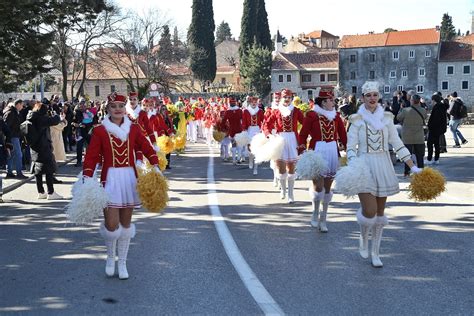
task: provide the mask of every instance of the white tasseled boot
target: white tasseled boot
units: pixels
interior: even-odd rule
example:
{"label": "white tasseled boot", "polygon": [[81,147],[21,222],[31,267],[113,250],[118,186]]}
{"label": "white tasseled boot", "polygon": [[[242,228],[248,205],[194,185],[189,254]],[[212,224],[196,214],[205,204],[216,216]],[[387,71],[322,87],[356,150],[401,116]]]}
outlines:
{"label": "white tasseled boot", "polygon": [[120,237],[117,242],[118,258],[118,267],[119,279],[124,280],[130,278],[127,270],[126,263],[130,242],[130,240],[134,237],[136,232],[135,225],[131,224],[129,228],[122,227],[122,233]]}
{"label": "white tasseled boot", "polygon": [[284,174],[279,174],[278,176],[280,184],[281,189],[280,190],[280,195],[281,199],[285,199],[286,195],[287,183],[288,174],[286,173]]}
{"label": "white tasseled boot", "polygon": [[236,165],[237,161],[236,160],[236,149],[237,148],[233,147],[231,148],[232,160],[233,165]]}
{"label": "white tasseled boot", "polygon": [[362,213],[362,209],[360,208],[359,208],[356,214],[358,224],[360,225],[359,251],[360,254],[362,258],[366,259],[369,257],[368,240],[369,233],[374,225],[376,220],[376,217],[370,218],[365,217]]}
{"label": "white tasseled boot", "polygon": [[121,236],[122,231],[122,227],[119,223],[119,228],[114,231],[110,231],[106,228],[104,223],[102,222],[100,226],[100,235],[104,238],[107,250],[107,255],[105,271],[106,275],[110,277],[114,276],[115,272],[115,264],[116,246],[118,238]]}
{"label": "white tasseled boot", "polygon": [[371,256],[372,266],[375,267],[380,268],[378,267],[383,267],[383,264],[379,257],[379,253],[382,236],[382,234],[384,227],[388,224],[388,220],[386,216],[376,216],[376,221],[374,227],[373,225],[372,234],[372,247]]}
{"label": "white tasseled boot", "polygon": [[294,187],[296,176],[296,174],[288,174],[288,203],[290,204],[294,203]]}
{"label": "white tasseled boot", "polygon": [[258,164],[254,162],[253,165],[253,175],[258,175]]}
{"label": "white tasseled boot", "polygon": [[254,167],[254,155],[251,153],[249,153],[249,169],[253,169]]}
{"label": "white tasseled boot", "polygon": [[322,203],[322,211],[320,212],[319,223],[319,230],[324,233],[328,233],[328,229],[326,223],[327,213],[330,201],[332,200],[333,194],[334,193],[330,192],[325,194],[324,195]]}
{"label": "white tasseled boot", "polygon": [[319,213],[320,203],[322,200],[324,196],[324,192],[322,191],[320,192],[314,191],[312,187],[310,187],[309,190],[310,197],[312,201],[312,208],[313,212],[311,218],[311,226],[315,228],[319,228],[319,221],[318,223]]}

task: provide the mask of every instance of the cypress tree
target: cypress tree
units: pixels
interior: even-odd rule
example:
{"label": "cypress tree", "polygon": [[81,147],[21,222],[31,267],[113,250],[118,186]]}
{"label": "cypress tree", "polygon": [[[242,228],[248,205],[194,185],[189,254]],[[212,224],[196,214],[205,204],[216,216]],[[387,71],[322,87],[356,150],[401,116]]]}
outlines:
{"label": "cypress tree", "polygon": [[252,46],[256,39],[257,29],[257,23],[256,19],[257,15],[257,2],[254,0],[244,0],[244,6],[243,13],[241,21],[241,28],[240,39],[239,54],[241,62],[244,57]]}
{"label": "cypress tree", "polygon": [[212,0],[193,0],[192,9],[192,20],[188,32],[188,43],[191,57],[190,64],[191,69],[195,78],[199,80],[203,90],[206,80],[211,82],[214,80],[216,73],[216,55],[214,43],[214,34],[215,26],[213,12]]}
{"label": "cypress tree", "polygon": [[257,6],[256,17],[257,21],[256,36],[256,40],[257,44],[264,48],[271,50],[273,50],[273,40],[272,42],[268,21],[268,17],[265,6],[265,0],[258,0]]}
{"label": "cypress tree", "polygon": [[230,27],[228,23],[224,21],[222,21],[219,25],[216,30],[216,39],[215,44],[216,46],[221,43],[225,40],[229,40],[232,36]]}
{"label": "cypress tree", "polygon": [[456,31],[454,26],[452,22],[452,17],[447,14],[449,13],[444,13],[443,16],[441,24],[440,33],[441,41],[449,41],[456,37]]}
{"label": "cypress tree", "polygon": [[170,31],[168,25],[164,25],[160,40],[159,39],[159,44],[160,48],[158,54],[159,57],[161,61],[167,62],[171,61],[173,57],[173,46],[172,44]]}

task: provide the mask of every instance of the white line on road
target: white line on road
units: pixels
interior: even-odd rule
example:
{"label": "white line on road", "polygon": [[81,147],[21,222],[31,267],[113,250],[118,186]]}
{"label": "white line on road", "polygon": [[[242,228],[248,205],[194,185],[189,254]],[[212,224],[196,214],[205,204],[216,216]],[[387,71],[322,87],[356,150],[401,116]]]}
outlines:
{"label": "white line on road", "polygon": [[209,147],[209,157],[207,178],[208,198],[208,203],[214,223],[220,239],[226,252],[234,267],[247,289],[250,293],[265,315],[284,315],[283,311],[268,292],[252,270],[242,255],[231,234],[220,211],[218,203],[214,178],[214,159],[212,149]]}

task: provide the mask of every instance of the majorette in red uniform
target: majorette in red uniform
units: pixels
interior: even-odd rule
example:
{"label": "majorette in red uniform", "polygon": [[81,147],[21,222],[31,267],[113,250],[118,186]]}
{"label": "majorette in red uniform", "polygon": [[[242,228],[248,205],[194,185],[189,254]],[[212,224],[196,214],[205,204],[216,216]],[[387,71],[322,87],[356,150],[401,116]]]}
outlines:
{"label": "majorette in red uniform", "polygon": [[128,273],[126,267],[126,262],[130,241],[135,235],[135,226],[131,222],[133,207],[140,205],[140,201],[136,190],[137,178],[135,166],[135,152],[142,152],[156,169],[158,164],[158,159],[152,146],[143,134],[139,125],[130,121],[126,115],[125,106],[126,97],[113,92],[108,98],[107,110],[109,114],[105,116],[102,124],[94,128],[89,146],[83,163],[83,176],[92,178],[96,164],[102,164],[101,179],[109,199],[109,206],[104,211],[105,222],[101,224],[100,231],[106,242],[107,252],[106,275],[113,276],[115,272],[115,246],[118,250],[118,270],[120,279],[128,279]]}
{"label": "majorette in red uniform", "polygon": [[[271,106],[266,107],[265,109],[264,118],[264,122],[268,120],[270,117],[273,111],[274,110],[278,109],[278,107],[281,97],[281,93],[280,91],[276,91],[273,95],[273,99],[271,103]],[[270,161],[270,166],[273,171],[273,182],[275,187],[278,187],[280,182],[279,183],[278,172],[278,168],[276,164],[276,161]],[[276,132],[274,128],[272,128],[272,134],[274,130]]]}
{"label": "majorette in red uniform", "polygon": [[[243,130],[248,132],[250,139],[261,132],[261,127],[263,123],[264,119],[264,112],[258,107],[257,102],[257,98],[251,97],[249,100],[248,107],[243,111],[242,128]],[[253,174],[256,175],[258,174],[258,164],[254,163],[255,158],[251,151],[250,147],[249,156],[249,168],[253,170]]]}
{"label": "majorette in red uniform", "polygon": [[226,112],[228,108],[226,99],[222,99],[216,110],[217,114],[217,121],[215,127],[216,128],[221,131],[225,133],[225,137],[224,138],[220,143],[221,159],[222,157],[223,161],[228,161],[229,157],[230,148],[229,147],[231,144],[231,140],[229,136],[228,135],[228,125],[222,123]]}
{"label": "majorette in red uniform", "polygon": [[206,139],[206,143],[208,146],[212,145],[213,141],[213,135],[214,125],[217,124],[218,118],[211,104],[209,104],[206,108],[203,116],[204,128],[204,134]]}
{"label": "majorette in red uniform", "polygon": [[[308,135],[312,136],[309,145],[309,149],[313,150],[321,155],[328,165],[328,169],[327,173],[322,175],[324,178],[313,179],[313,188],[309,188],[312,198],[313,213],[311,219],[311,225],[323,232],[327,232],[326,218],[329,204],[332,199],[333,194],[330,190],[333,180],[339,165],[339,156],[338,140],[345,149],[347,142],[347,135],[344,124],[339,113],[335,111],[335,105],[333,92],[331,88],[324,88],[319,91],[313,110],[307,113],[299,137],[300,150],[306,149]],[[321,200],[323,205],[322,212],[319,211]]]}
{"label": "majorette in red uniform", "polygon": [[[156,146],[156,139],[154,134],[150,126],[148,116],[146,111],[142,110],[140,105],[138,103],[138,92],[130,92],[128,101],[126,105],[126,110],[128,117],[133,123],[137,123],[142,133],[146,137],[148,137],[154,149],[158,151],[158,146]],[[137,152],[137,160],[142,160],[143,156],[141,152]]]}
{"label": "majorette in red uniform", "polygon": [[234,138],[235,134],[242,132],[242,111],[238,105],[236,99],[230,97],[229,102],[229,109],[225,113],[221,123],[221,125],[228,127],[228,136],[230,137],[232,145],[231,151],[232,155],[233,164],[240,163],[242,158],[243,148],[239,147],[236,143],[233,138]]}
{"label": "majorette in red uniform", "polygon": [[206,105],[206,103],[204,99],[200,97],[199,99],[198,97],[198,101],[197,105],[194,110],[194,115],[196,123],[197,129],[197,137],[199,138],[203,138],[204,136],[203,129],[203,125],[204,109]]}
{"label": "majorette in red uniform", "polygon": [[284,89],[281,94],[282,98],[278,107],[278,109],[272,111],[272,113],[268,119],[264,121],[263,128],[264,133],[268,136],[272,134],[272,129],[275,128],[277,134],[283,137],[285,144],[281,158],[277,160],[277,164],[279,172],[278,176],[281,187],[281,198],[284,199],[286,195],[287,182],[288,184],[288,202],[293,204],[294,200],[293,190],[296,177],[295,170],[295,166],[298,155],[298,123],[303,123],[304,116],[302,112],[292,104],[292,91],[288,89]]}

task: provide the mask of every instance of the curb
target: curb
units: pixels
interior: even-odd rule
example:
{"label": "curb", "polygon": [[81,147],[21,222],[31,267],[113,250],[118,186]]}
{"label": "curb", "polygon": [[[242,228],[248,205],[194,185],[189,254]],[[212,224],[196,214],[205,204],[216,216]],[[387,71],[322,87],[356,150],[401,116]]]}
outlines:
{"label": "curb", "polygon": [[[15,183],[3,188],[3,193],[4,195],[20,187],[24,184],[35,178],[35,176],[33,175],[31,176],[30,176],[26,179],[21,180]],[[59,164],[58,163],[58,167],[61,167],[66,165],[72,161],[76,160],[75,156],[74,158],[67,159],[66,161]]]}

